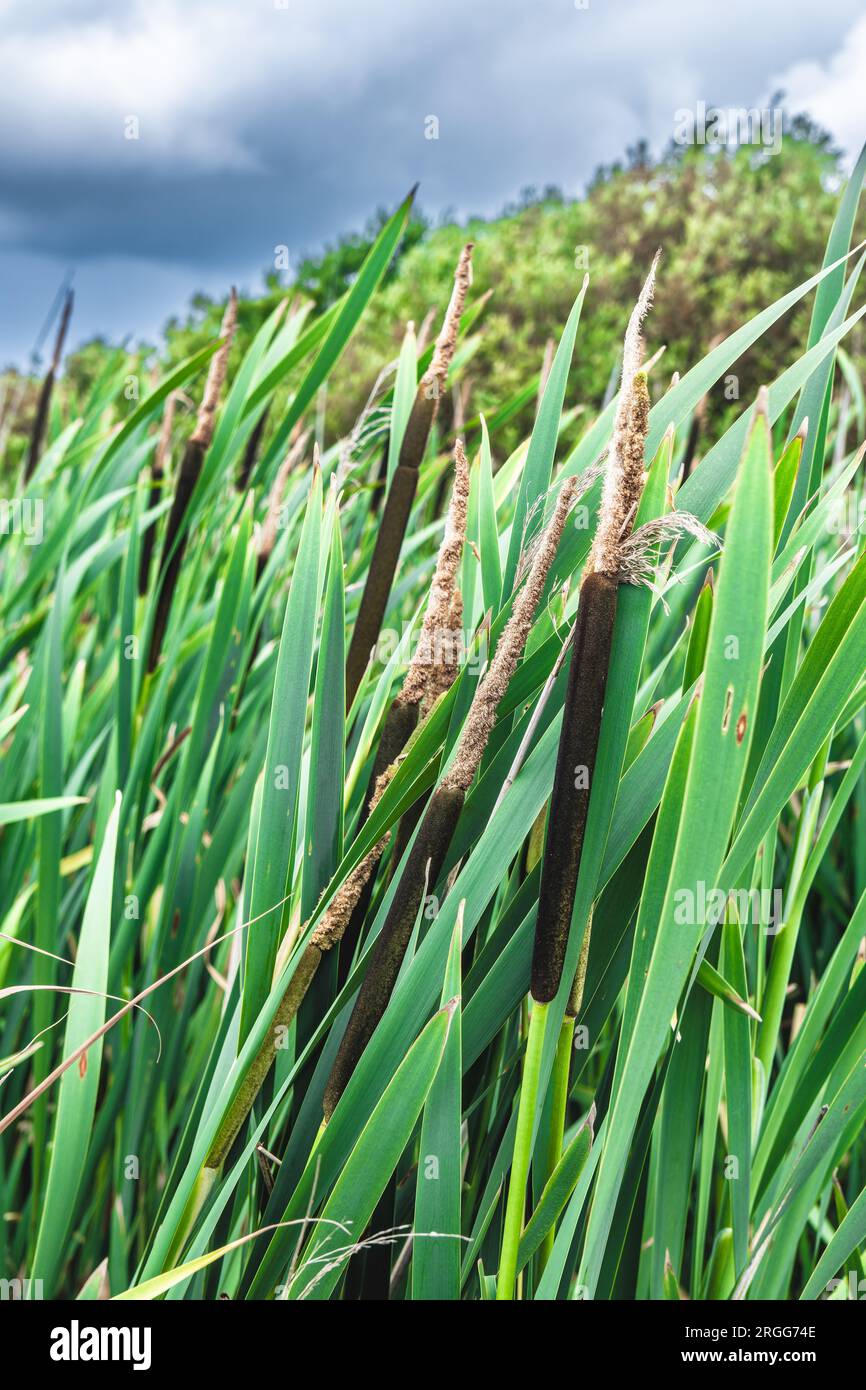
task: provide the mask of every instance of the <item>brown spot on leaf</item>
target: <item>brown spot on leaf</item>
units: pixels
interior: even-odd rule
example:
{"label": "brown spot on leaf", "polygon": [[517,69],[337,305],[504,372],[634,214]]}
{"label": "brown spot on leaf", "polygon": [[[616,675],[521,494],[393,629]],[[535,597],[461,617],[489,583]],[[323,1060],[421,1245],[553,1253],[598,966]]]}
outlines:
{"label": "brown spot on leaf", "polygon": [[79,1059],[78,1068],[80,1077],[82,1078],[86,1075],[87,1067],[87,1055],[85,1051]]}
{"label": "brown spot on leaf", "polygon": [[736,727],[736,741],[738,745],[741,744],[745,735],[747,724],[747,716],[745,710],[739,717]]}
{"label": "brown spot on leaf", "polygon": [[729,728],[733,698],[733,688],[729,686],[726,693],[725,705],[723,713],[722,728],[723,734],[727,732]]}

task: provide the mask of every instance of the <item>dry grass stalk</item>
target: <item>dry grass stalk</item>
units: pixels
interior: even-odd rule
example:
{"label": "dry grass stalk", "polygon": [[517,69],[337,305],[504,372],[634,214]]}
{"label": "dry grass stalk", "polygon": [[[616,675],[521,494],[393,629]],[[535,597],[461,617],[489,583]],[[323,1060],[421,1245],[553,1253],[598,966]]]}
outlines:
{"label": "dry grass stalk", "polygon": [[47,424],[54,382],[61,363],[63,348],[71,315],[74,299],[73,291],[69,289],[66,295],[55,341],[51,364],[42,383],[32,430],[29,451],[24,476],[25,483],[33,476],[40,458],[45,431]]}
{"label": "dry grass stalk", "polygon": [[462,250],[455,274],[452,294],[442,327],[436,341],[430,365],[422,380],[421,386],[437,389],[441,393],[455,351],[460,322],[469,288],[472,283],[471,259],[473,250],[473,243],[467,243]]}

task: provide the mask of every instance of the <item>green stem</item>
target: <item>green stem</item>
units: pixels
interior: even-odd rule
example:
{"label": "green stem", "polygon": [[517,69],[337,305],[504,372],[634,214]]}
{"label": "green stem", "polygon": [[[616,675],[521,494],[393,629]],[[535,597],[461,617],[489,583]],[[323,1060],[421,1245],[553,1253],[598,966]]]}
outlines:
{"label": "green stem", "polygon": [[824,772],[829,751],[828,739],[812,766],[798,828],[797,838],[785,896],[786,921],[774,941],[761,1008],[762,1022],[757,1033],[756,1056],[762,1064],[765,1076],[769,1082],[799,930],[805,904],[805,893],[800,891],[809,855],[814,839],[822,797]]}
{"label": "green stem", "polygon": [[[567,1014],[562,1021],[551,1077],[551,1102],[547,1149],[541,1184],[542,1189],[554,1171],[561,1157],[566,1116],[571,1055],[574,1037],[575,1017]],[[555,1222],[545,1237],[539,1252],[539,1273],[543,1270],[552,1251],[555,1237]]]}
{"label": "green stem", "polygon": [[195,1182],[172,1240],[166,1260],[166,1269],[180,1262],[181,1256],[198,1218],[217,1180],[218,1172],[215,1168],[202,1167],[197,1174]]}
{"label": "green stem", "polygon": [[518,1254],[523,1225],[526,1187],[532,1150],[535,1115],[544,1040],[549,1005],[533,1000],[518,1111],[514,1150],[506,1210],[497,1286],[497,1301],[511,1301],[514,1297]]}

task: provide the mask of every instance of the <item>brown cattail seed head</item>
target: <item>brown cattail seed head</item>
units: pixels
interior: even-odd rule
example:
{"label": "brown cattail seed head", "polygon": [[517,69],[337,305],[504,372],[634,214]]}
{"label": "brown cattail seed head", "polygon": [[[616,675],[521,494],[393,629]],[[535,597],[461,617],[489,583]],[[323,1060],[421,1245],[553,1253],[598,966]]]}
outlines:
{"label": "brown cattail seed head", "polygon": [[427,708],[443,690],[448,688],[456,671],[455,652],[455,611],[457,615],[456,628],[461,629],[462,609],[456,585],[465,539],[470,488],[469,469],[462,440],[458,439],[455,445],[454,480],[444,536],[439,552],[418,644],[403,685],[400,698],[407,703],[423,703]]}
{"label": "brown cattail seed head", "polygon": [[56,374],[59,368],[66,336],[74,302],[74,292],[70,287],[67,291],[56,337],[51,366],[52,373]]}
{"label": "brown cattail seed head", "polygon": [[622,444],[621,510],[624,518],[618,539],[621,543],[633,524],[645,481],[644,466],[644,450],[649,427],[650,401],[646,373],[638,372],[634,378],[629,406],[627,428]]}
{"label": "brown cattail seed head", "polygon": [[[311,936],[311,944],[321,952],[328,951],[341,941],[363,891],[391,838],[390,829],[373,847],[351,872],[332,898]],[[394,762],[377,779],[367,814],[372,813],[397,770],[398,763]]]}
{"label": "brown cattail seed head", "polygon": [[[606,471],[597,531],[586,569],[587,574],[596,571],[617,574],[620,546],[631,530],[644,484],[644,451],[649,425],[650,404],[646,372],[637,370],[627,378],[624,365],[623,381]],[[637,344],[628,345],[623,361],[634,361],[640,352],[639,330]],[[634,328],[634,314],[626,341]]]}
{"label": "brown cattail seed head", "polygon": [[321,952],[327,951],[340,942],[347,928],[360,897],[390,839],[390,830],[368,853],[349,875],[334,895],[311,936],[311,944]]}
{"label": "brown cattail seed head", "polygon": [[617,574],[619,545],[631,529],[644,482],[644,446],[648,427],[649,399],[645,373],[640,373],[643,351],[642,324],[652,301],[656,270],[660,253],[657,252],[646,280],[630,317],[624,340],[621,385],[607,464],[597,531],[585,571],[587,575],[595,571]]}
{"label": "brown cattail seed head", "polygon": [[171,391],[166,399],[161,424],[159,437],[154,456],[153,467],[153,478],[162,477],[165,471],[165,466],[169,455],[177,397],[177,391]]}
{"label": "brown cattail seed head", "polygon": [[540,539],[526,580],[514,603],[512,613],[499,639],[493,659],[475,695],[463,728],[452,763],[440,785],[465,792],[472,782],[495,724],[496,712],[521,658],[547,578],[557,550],[576,491],[576,479],[570,478],[562,486],[552,519]]}
{"label": "brown cattail seed head", "polygon": [[214,432],[216,412],[222,387],[226,376],[228,359],[237,323],[237,290],[232,286],[220,329],[220,337],[224,340],[211,359],[205,387],[195,427],[191,439],[206,449],[210,444]]}
{"label": "brown cattail seed head", "polygon": [[426,388],[432,387],[438,392],[443,385],[455,351],[460,322],[467,294],[472,282],[471,260],[474,243],[467,243],[462,250],[455,273],[453,290],[440,333],[437,338],[431,362],[422,384]]}

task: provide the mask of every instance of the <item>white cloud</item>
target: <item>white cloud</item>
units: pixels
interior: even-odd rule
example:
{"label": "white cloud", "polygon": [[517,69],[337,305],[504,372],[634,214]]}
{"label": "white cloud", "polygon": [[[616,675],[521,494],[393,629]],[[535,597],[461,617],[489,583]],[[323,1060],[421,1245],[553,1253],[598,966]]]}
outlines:
{"label": "white cloud", "polygon": [[[272,172],[268,151],[306,136],[311,147],[344,117],[342,141],[352,147],[344,163],[357,169],[359,155],[377,161],[364,147],[365,136],[383,129],[386,101],[394,112],[394,144],[429,110],[461,119],[461,135],[470,150],[485,148],[485,169],[491,153],[526,152],[527,163],[585,164],[619,154],[622,135],[665,141],[677,106],[702,98],[717,104],[752,102],[764,84],[770,63],[787,64],[784,83],[843,139],[856,119],[857,64],[866,52],[866,20],[851,31],[845,48],[823,62],[837,34],[857,11],[858,0],[825,0],[788,25],[789,0],[764,0],[759,24],[752,0],[689,0],[595,0],[579,11],[570,0],[437,0],[437,6],[394,0],[288,0],[284,9],[271,0],[40,0],[38,16],[30,0],[0,1],[4,21],[0,42],[0,124],[13,135],[0,154],[4,168],[122,169],[130,163],[161,172]],[[123,137],[123,119],[136,114],[142,134],[133,153]]]}
{"label": "white cloud", "polygon": [[786,94],[786,105],[790,111],[804,110],[829,131],[851,160],[855,159],[866,137],[866,103],[863,98],[866,87],[866,15],[849,30],[838,49],[825,61],[798,61],[776,76],[770,88],[782,89]]}
{"label": "white cloud", "polygon": [[[36,27],[27,5],[6,4],[0,44],[0,124],[17,135],[13,146],[3,152],[6,163],[42,159],[50,167],[76,159],[90,169],[120,165],[130,151],[124,148],[123,121],[130,114],[140,119],[140,142],[135,156],[141,164],[199,172],[264,170],[257,147],[263,126],[277,126],[289,111],[301,122],[365,98],[374,101],[376,69],[399,68],[400,52],[416,55],[430,15],[393,0],[367,0],[363,7],[351,0],[291,0],[283,9],[270,0],[132,0],[129,4],[93,3],[69,7],[68,0],[42,0],[43,23]],[[459,8],[456,0],[445,0],[445,7]]]}
{"label": "white cloud", "polygon": [[13,148],[6,150],[5,160],[23,165],[38,158],[51,168],[73,159],[92,169],[119,164],[131,154],[123,123],[129,115],[137,116],[141,133],[134,156],[143,165],[163,162],[199,170],[250,170],[258,167],[257,155],[235,128],[234,102],[243,87],[236,61],[246,27],[240,14],[219,6],[190,3],[182,8],[163,0],[135,6],[127,16],[91,15],[72,23],[62,15],[39,31],[7,26],[0,43],[0,69],[7,75],[0,98],[0,118],[5,128],[17,131]]}
{"label": "white cloud", "polygon": [[[642,137],[657,151],[671,139],[677,108],[751,106],[780,85],[852,151],[863,138],[859,72],[866,68],[866,21],[857,22],[863,0],[822,0],[821,7],[775,0],[651,0],[590,0],[587,9],[559,0],[287,0],[283,9],[272,0],[122,0],[0,0],[0,248],[16,297],[16,324],[0,316],[0,353],[28,336],[20,325],[39,320],[60,276],[73,264],[84,279],[75,321],[86,330],[147,327],[181,305],[187,290],[260,274],[279,242],[298,255],[363,224],[375,207],[393,206],[417,178],[423,211],[492,214],[528,184],[556,183],[576,195],[599,164],[611,162]],[[133,114],[141,122],[138,142],[124,139],[124,119]],[[440,117],[441,139],[424,140],[424,118]]]}

